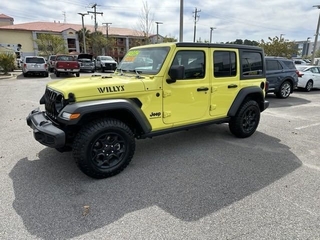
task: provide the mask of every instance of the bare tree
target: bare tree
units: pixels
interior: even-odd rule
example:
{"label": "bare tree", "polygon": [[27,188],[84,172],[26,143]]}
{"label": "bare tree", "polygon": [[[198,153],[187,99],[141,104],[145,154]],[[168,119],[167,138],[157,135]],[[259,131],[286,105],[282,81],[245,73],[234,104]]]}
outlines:
{"label": "bare tree", "polygon": [[143,8],[141,9],[140,18],[138,24],[138,30],[141,32],[143,32],[143,36],[145,40],[145,44],[148,44],[149,42],[149,37],[153,30],[154,16],[154,15],[148,5],[148,2],[146,1],[144,2],[143,0]]}

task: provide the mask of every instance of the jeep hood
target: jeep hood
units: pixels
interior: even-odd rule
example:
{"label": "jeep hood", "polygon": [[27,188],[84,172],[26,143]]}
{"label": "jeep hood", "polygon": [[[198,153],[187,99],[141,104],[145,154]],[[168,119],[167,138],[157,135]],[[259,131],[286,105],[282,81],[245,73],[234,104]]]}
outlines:
{"label": "jeep hood", "polygon": [[109,96],[113,98],[119,95],[123,95],[129,93],[144,91],[145,87],[143,83],[140,79],[133,77],[121,77],[117,76],[109,77],[104,77],[99,76],[95,77],[89,77],[66,79],[52,82],[48,83],[47,87],[53,90],[57,91],[61,93],[67,98],[69,93],[73,93],[75,95],[76,101],[78,101],[107,98]]}

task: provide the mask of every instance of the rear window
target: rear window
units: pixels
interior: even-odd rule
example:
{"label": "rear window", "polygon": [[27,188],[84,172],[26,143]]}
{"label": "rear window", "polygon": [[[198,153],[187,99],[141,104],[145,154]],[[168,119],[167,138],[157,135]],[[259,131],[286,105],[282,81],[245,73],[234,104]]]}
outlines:
{"label": "rear window", "polygon": [[308,67],[304,66],[296,66],[296,69],[300,71],[303,71]]}
{"label": "rear window", "polygon": [[56,59],[58,61],[74,61],[74,57],[72,56],[57,56]]}
{"label": "rear window", "polygon": [[36,58],[26,58],[26,63],[39,63],[40,64],[45,63],[45,60],[42,58],[38,58],[34,57]]}
{"label": "rear window", "polygon": [[53,61],[56,59],[56,56],[50,56],[50,60]]}

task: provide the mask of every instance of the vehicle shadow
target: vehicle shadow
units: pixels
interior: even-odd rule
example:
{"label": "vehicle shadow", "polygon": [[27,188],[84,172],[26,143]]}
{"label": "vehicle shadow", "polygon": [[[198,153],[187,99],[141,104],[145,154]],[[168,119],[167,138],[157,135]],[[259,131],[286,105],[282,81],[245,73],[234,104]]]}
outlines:
{"label": "vehicle shadow", "polygon": [[300,160],[290,151],[289,147],[281,144],[279,139],[257,132],[248,139],[238,139],[228,134],[228,125],[222,124],[161,136],[156,138],[137,141],[136,153],[130,165],[121,173],[114,177],[102,180],[95,180],[86,176],[78,170],[72,159],[72,153],[59,153],[53,149],[45,148],[39,154],[39,159],[30,159],[24,158],[18,161],[9,174],[12,180],[15,196],[13,207],[21,218],[26,228],[31,234],[43,239],[65,239],[75,237],[92,231],[110,224],[131,213],[153,206],[157,206],[173,216],[183,221],[196,221],[250,195],[264,188],[302,166]]}
{"label": "vehicle shadow", "polygon": [[45,77],[41,74],[37,74],[29,75],[25,77],[24,78],[23,73],[18,74],[16,75],[16,79],[26,79],[39,78],[43,78]]}
{"label": "vehicle shadow", "polygon": [[273,108],[288,107],[296,106],[300,105],[304,105],[310,103],[310,101],[303,98],[298,97],[290,95],[288,98],[284,99],[280,99],[275,96],[276,95],[268,94],[266,98],[267,101],[269,101],[269,108]]}

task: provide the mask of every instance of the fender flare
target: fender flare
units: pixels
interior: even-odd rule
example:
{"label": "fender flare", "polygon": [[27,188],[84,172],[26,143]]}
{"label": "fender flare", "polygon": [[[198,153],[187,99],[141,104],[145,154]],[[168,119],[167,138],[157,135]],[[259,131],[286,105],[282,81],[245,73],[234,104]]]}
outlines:
{"label": "fender flare", "polygon": [[[102,112],[113,110],[121,110],[126,111],[131,114],[140,125],[144,133],[149,133],[152,129],[150,124],[148,120],[144,114],[141,109],[133,100],[129,99],[108,99],[104,100],[100,100],[81,102],[74,103],[66,105],[61,111],[58,116],[60,122],[66,125],[75,125],[79,123],[83,117],[91,113]],[[80,113],[80,117],[77,119],[70,120],[62,117],[62,112],[75,113]]]}
{"label": "fender flare", "polygon": [[259,101],[257,101],[260,107],[264,100],[264,95],[263,91],[260,87],[254,86],[251,87],[249,87],[241,89],[237,95],[230,108],[228,112],[228,116],[231,117],[235,116],[241,105],[247,96],[251,94],[258,94],[259,96]]}

